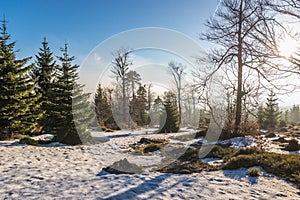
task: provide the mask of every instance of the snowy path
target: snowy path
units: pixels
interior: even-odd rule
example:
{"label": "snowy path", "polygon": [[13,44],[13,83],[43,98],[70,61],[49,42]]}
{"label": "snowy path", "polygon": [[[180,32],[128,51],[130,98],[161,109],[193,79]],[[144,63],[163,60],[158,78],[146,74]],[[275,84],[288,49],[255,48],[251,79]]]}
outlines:
{"label": "snowy path", "polygon": [[[232,171],[227,171],[205,172],[199,174],[185,175],[179,175],[163,174],[152,172],[134,175],[117,175],[101,172],[102,167],[105,167],[122,157],[128,155],[120,144],[139,140],[140,136],[128,136],[124,138],[121,137],[111,138],[109,142],[92,146],[81,146],[71,147],[67,146],[57,147],[48,147],[18,146],[11,142],[0,142],[0,199],[236,199],[300,199],[300,190],[282,180],[276,178],[268,175],[259,177],[257,180],[253,179],[249,179],[246,175],[247,171],[243,169]],[[151,156],[148,160],[143,157],[145,165],[156,157]]]}

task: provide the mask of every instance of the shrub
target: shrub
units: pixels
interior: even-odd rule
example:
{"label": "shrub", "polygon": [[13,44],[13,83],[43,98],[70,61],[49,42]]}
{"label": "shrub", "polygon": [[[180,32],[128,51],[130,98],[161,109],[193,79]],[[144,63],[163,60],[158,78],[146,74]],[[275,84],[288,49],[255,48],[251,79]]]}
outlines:
{"label": "shrub", "polygon": [[206,155],[206,158],[219,158],[223,159],[227,156],[228,156],[232,157],[230,156],[235,153],[235,152],[239,150],[237,150],[224,145],[214,145],[214,146],[210,152]]}
{"label": "shrub", "polygon": [[284,127],[283,127],[279,129],[279,132],[288,132],[288,129]]}
{"label": "shrub", "polygon": [[113,130],[109,128],[105,127],[101,127],[101,130],[105,132],[113,132]]}
{"label": "shrub", "polygon": [[107,129],[106,127],[105,132],[114,132],[112,129],[108,128]]}
{"label": "shrub", "polygon": [[226,161],[232,158],[233,157],[235,157],[239,155],[248,155],[257,154],[261,152],[262,151],[260,151],[254,147],[249,147],[251,148],[243,148],[238,150],[229,148],[231,151],[231,153],[226,154],[223,156],[223,160]]}
{"label": "shrub", "polygon": [[265,137],[267,138],[271,138],[276,137],[276,134],[274,132],[270,132],[266,134]]}
{"label": "shrub", "polygon": [[[300,188],[300,156],[292,154],[281,154],[271,153],[260,151],[254,148],[247,148],[238,150],[224,146],[219,145],[215,145],[210,153],[205,157],[215,157],[222,158],[225,162],[221,169],[227,169],[232,170],[242,168],[249,168],[248,173],[249,176],[258,176],[260,171],[256,168],[252,169],[251,167],[260,166],[267,172],[275,175],[279,177],[284,178],[296,184]],[[158,171],[165,173],[196,173],[205,170],[218,170],[220,167],[215,167],[203,162],[199,161],[199,149],[188,149],[178,160],[163,168]]]}
{"label": "shrub", "polygon": [[280,126],[282,128],[287,126],[286,122],[284,120],[280,120],[279,124],[279,128]]}
{"label": "shrub", "polygon": [[252,167],[248,169],[248,173],[247,174],[252,177],[257,177],[261,175],[260,172],[260,170],[259,169],[255,167]]}
{"label": "shrub", "polygon": [[225,121],[224,126],[219,137],[220,140],[225,140],[230,139],[235,137],[239,137],[244,136],[239,133],[235,133],[234,130],[234,124],[232,123],[227,122],[229,121]]}
{"label": "shrub", "polygon": [[294,139],[291,139],[288,144],[285,148],[285,150],[290,151],[296,151],[300,150],[300,146],[298,140]]}
{"label": "shrub", "polygon": [[260,165],[256,155],[238,155],[238,156],[230,158],[225,164],[223,167],[223,169],[227,169],[232,170],[242,168],[247,168]]}
{"label": "shrub", "polygon": [[166,173],[181,174],[185,174],[198,173],[204,171],[211,171],[218,170],[218,167],[210,165],[210,164],[202,162],[203,161],[197,160],[195,161],[190,161],[186,162],[176,161],[158,170],[161,173]]}
{"label": "shrub", "polygon": [[298,178],[300,171],[300,155],[294,155],[290,154],[290,155],[279,154],[271,153],[261,152],[256,154],[246,155],[241,155],[234,157],[230,159],[223,165],[222,169],[230,169],[230,170],[242,168],[247,168],[256,166],[260,166],[267,172],[286,179],[295,183],[300,187],[300,182]]}
{"label": "shrub", "polygon": [[144,153],[147,153],[156,151],[161,149],[161,145],[159,144],[148,144],[143,150]]}
{"label": "shrub", "polygon": [[232,122],[231,124],[225,121],[224,127],[219,138],[221,140],[225,140],[237,137],[243,137],[247,135],[249,135],[254,136],[259,134],[258,129],[259,131],[259,126],[256,122],[250,121],[245,121],[241,123],[237,132],[234,131],[234,126]]}
{"label": "shrub", "polygon": [[244,137],[244,135],[239,132],[236,133],[232,130],[234,129],[229,129],[223,128],[220,135],[219,139],[221,140],[225,140],[237,137]]}
{"label": "shrub", "polygon": [[199,160],[199,149],[195,149],[189,148],[177,159],[181,161],[186,161]]}
{"label": "shrub", "polygon": [[293,182],[297,184],[296,185],[300,186],[300,172],[295,172],[297,173],[293,173],[291,178],[289,179]]}
{"label": "shrub", "polygon": [[144,144],[142,143],[149,144],[153,143],[158,144],[164,144],[168,143],[168,140],[167,140],[163,138],[141,138],[139,142],[138,143]]}
{"label": "shrub", "polygon": [[280,137],[277,139],[272,141],[274,141],[282,143],[286,143],[287,141],[284,137]]}
{"label": "shrub", "polygon": [[28,136],[23,136],[25,137],[22,137],[19,141],[20,144],[24,144],[36,146],[39,146],[39,142],[38,141],[33,139]]}
{"label": "shrub", "polygon": [[259,131],[259,124],[257,122],[251,121],[244,121],[240,124],[239,131],[240,134],[245,136],[248,135],[254,136],[259,134],[258,129]]}
{"label": "shrub", "polygon": [[208,129],[202,129],[204,130],[200,130],[196,132],[195,137],[196,138],[205,137]]}

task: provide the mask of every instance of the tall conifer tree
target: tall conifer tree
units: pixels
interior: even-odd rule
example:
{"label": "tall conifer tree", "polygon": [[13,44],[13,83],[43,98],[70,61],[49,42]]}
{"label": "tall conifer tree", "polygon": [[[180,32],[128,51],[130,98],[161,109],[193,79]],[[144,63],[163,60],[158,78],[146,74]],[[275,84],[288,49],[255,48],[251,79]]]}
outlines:
{"label": "tall conifer tree", "polygon": [[36,55],[36,61],[35,66],[32,73],[32,77],[36,80],[36,87],[35,89],[36,93],[41,94],[41,97],[39,101],[41,105],[40,113],[43,114],[43,115],[39,123],[43,128],[44,132],[46,132],[47,133],[50,128],[47,125],[49,114],[51,111],[49,105],[55,97],[51,96],[50,89],[52,84],[55,79],[55,64],[56,66],[53,56],[53,54],[50,49],[47,41],[45,37],[42,43],[42,48],[39,49],[38,55]]}
{"label": "tall conifer tree", "polygon": [[176,133],[179,129],[179,115],[177,106],[176,102],[176,98],[175,94],[169,91],[169,92],[166,93],[164,99],[164,103],[166,114],[167,115],[165,121],[163,115],[160,120],[160,133]]}
{"label": "tall conifer tree", "polygon": [[36,112],[38,108],[38,102],[37,104],[38,96],[34,92],[34,88],[35,86],[30,77],[29,72],[33,66],[31,65],[25,66],[29,58],[21,59],[17,59],[14,50],[15,42],[9,42],[10,36],[7,32],[5,19],[4,21],[3,19],[0,36],[0,138],[5,139],[12,138],[16,134],[29,134],[33,132],[36,127],[36,119],[39,117]]}
{"label": "tall conifer tree", "polygon": [[112,117],[112,113],[111,106],[109,102],[109,98],[107,93],[107,89],[102,87],[100,83],[99,82],[94,98],[95,109],[97,117],[98,123],[100,126],[101,127],[105,127],[106,125],[107,120]]}
{"label": "tall conifer tree", "polygon": [[279,111],[279,109],[276,96],[272,91],[268,96],[266,105],[267,105],[264,111],[265,119],[265,128],[267,128],[271,129],[275,128],[278,123],[279,118],[281,114]]}
{"label": "tall conifer tree", "polygon": [[78,76],[77,70],[79,66],[71,64],[75,58],[70,56],[68,52],[68,47],[66,43],[64,47],[61,50],[64,55],[57,57],[61,63],[57,68],[57,80],[53,83],[49,92],[53,98],[51,104],[49,104],[51,111],[49,114],[48,128],[49,126],[51,128],[50,133],[54,134],[57,141],[72,145],[81,144],[91,139],[90,133],[87,131],[87,127],[93,120],[93,113],[91,109],[92,108],[88,102],[89,94],[83,94],[83,87],[85,86],[76,83]]}

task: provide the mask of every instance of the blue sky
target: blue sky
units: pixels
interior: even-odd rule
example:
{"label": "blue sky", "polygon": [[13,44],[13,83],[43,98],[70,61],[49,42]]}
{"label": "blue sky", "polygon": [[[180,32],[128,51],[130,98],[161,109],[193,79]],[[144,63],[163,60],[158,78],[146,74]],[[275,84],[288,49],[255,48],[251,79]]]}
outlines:
{"label": "blue sky", "polygon": [[0,15],[2,19],[3,13],[8,21],[8,30],[11,35],[13,40],[17,41],[16,48],[20,49],[18,56],[22,57],[35,55],[40,46],[44,36],[46,36],[52,50],[57,54],[59,49],[66,40],[70,46],[70,52],[77,58],[76,62],[80,63],[96,45],[113,35],[123,31],[135,28],[148,27],[158,27],[169,28],[184,33],[198,41],[198,33],[205,30],[203,24],[205,20],[212,16],[218,4],[218,0],[50,0],[1,0]]}
{"label": "blue sky", "polygon": [[[37,53],[45,36],[46,36],[50,46],[55,55],[60,55],[60,46],[61,48],[66,40],[69,44],[69,48],[70,54],[76,56],[76,64],[81,64],[93,49],[102,42],[114,35],[131,29],[147,27],[158,27],[170,29],[183,33],[192,38],[205,49],[209,49],[210,45],[206,42],[199,40],[199,33],[204,32],[206,29],[204,25],[205,21],[214,14],[220,0],[0,0],[0,19],[4,14],[8,24],[8,32],[12,35],[11,39],[16,42],[16,49],[21,50],[17,53],[17,57],[21,58],[33,56]],[[300,96],[284,98],[288,104],[293,104]],[[150,61],[137,57],[138,62],[147,64]],[[31,62],[35,61],[32,58]]]}

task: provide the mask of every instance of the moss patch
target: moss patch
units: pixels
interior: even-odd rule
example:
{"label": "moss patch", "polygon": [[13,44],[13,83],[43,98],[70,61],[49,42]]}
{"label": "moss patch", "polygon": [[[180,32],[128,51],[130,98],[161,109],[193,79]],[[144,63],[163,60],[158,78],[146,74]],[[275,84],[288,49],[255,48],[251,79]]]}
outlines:
{"label": "moss patch", "polygon": [[176,161],[158,170],[158,172],[165,173],[184,174],[198,173],[202,171],[214,171],[219,169],[219,168],[208,164],[203,162],[199,160],[195,161]]}
{"label": "moss patch", "polygon": [[[280,154],[264,152],[255,148],[245,148],[240,150],[227,147],[228,146],[215,145],[211,151],[206,157],[209,158],[219,158],[223,159],[224,163],[222,166],[218,167],[210,165],[207,163],[200,162],[198,154],[200,149],[187,149],[185,153],[181,156],[174,162],[163,168],[158,170],[159,172],[166,173],[197,173],[203,171],[217,170],[221,169],[228,170],[233,170],[241,168],[249,168],[257,166],[261,166],[266,172],[273,174],[279,177],[284,178],[294,183],[300,188],[300,155],[286,154]],[[252,171],[255,169],[249,169],[249,175],[254,176],[258,175],[257,171]]]}
{"label": "moss patch", "polygon": [[247,168],[255,166],[260,166],[267,172],[286,179],[295,183],[300,187],[299,175],[300,171],[300,155],[293,155],[289,154],[289,155],[270,153],[265,152],[256,153],[247,155],[238,155],[229,159],[222,168],[225,169],[230,169],[230,170],[242,168]]}
{"label": "moss patch", "polygon": [[139,142],[132,144],[131,144],[128,146],[132,148],[131,153],[141,154],[153,152],[159,150],[165,145],[169,143],[169,141],[165,139],[159,138],[141,138]]}

